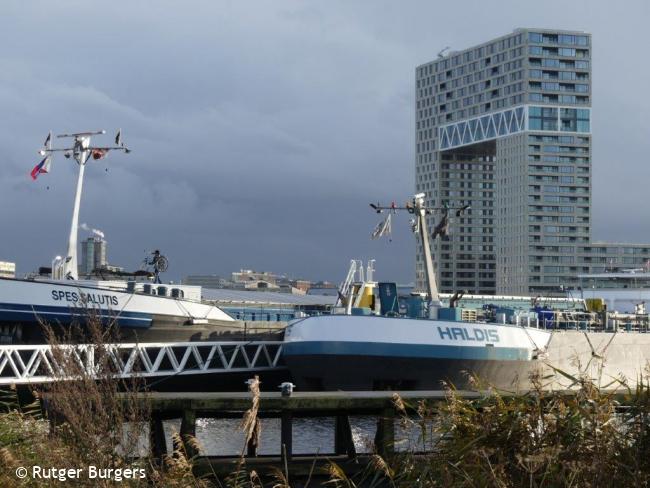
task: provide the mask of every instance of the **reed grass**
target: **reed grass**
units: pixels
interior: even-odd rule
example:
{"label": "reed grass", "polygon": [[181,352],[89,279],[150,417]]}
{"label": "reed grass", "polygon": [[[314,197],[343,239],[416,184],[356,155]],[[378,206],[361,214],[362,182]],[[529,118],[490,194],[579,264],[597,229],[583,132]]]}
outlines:
{"label": "reed grass", "polygon": [[[54,383],[34,391],[34,403],[20,406],[15,390],[0,392],[0,487],[31,486],[15,477],[15,467],[38,465],[76,468],[91,464],[107,468],[144,467],[148,476],[143,480],[123,480],[121,486],[250,488],[308,486],[324,482],[329,486],[350,488],[363,487],[646,487],[650,485],[650,384],[647,377],[640,378],[632,388],[617,378],[618,395],[584,375],[555,370],[575,387],[571,395],[550,390],[546,378],[536,374],[530,379],[534,389],[524,393],[500,392],[473,377],[473,385],[490,393],[478,399],[463,399],[450,384],[444,401],[411,403],[394,394],[393,404],[403,429],[416,429],[420,439],[407,451],[384,456],[372,451],[365,471],[350,477],[344,467],[329,461],[323,471],[310,473],[308,481],[291,479],[289,465],[267,471],[248,467],[245,455],[248,445],[259,446],[261,427],[259,416],[259,378],[250,383],[251,406],[239,424],[246,438],[237,464],[230,475],[221,481],[214,473],[200,478],[193,473],[198,456],[187,453],[202,451],[195,437],[181,438],[178,433],[173,434],[173,451],[159,465],[142,454],[142,438],[147,435],[150,416],[142,380],[122,381],[114,375],[106,345],[112,341],[114,332],[91,321],[83,333],[71,331],[68,336],[51,333],[49,339],[61,368]],[[90,340],[95,344],[95,372],[84,371],[62,345]],[[75,486],[113,486],[109,480],[81,480]],[[34,486],[62,486],[58,481],[30,484]]]}
{"label": "reed grass", "polygon": [[[53,361],[59,366],[53,372],[55,380],[32,390],[34,402],[26,406],[20,404],[15,388],[0,393],[0,450],[0,487],[29,486],[62,486],[67,485],[97,487],[110,486],[143,487],[155,486],[166,487],[209,486],[213,484],[192,475],[192,459],[188,459],[184,451],[176,451],[165,459],[161,467],[147,457],[146,447],[150,414],[144,381],[136,375],[128,380],[121,379],[115,375],[114,363],[107,345],[115,341],[117,332],[112,326],[103,326],[92,310],[88,310],[84,324],[66,330],[43,323],[48,342],[52,348]],[[89,479],[85,476],[70,481],[18,479],[15,474],[15,468],[36,466],[62,468],[82,468],[85,474],[89,465],[105,469],[145,469],[145,478],[129,479],[124,478],[118,483],[110,479]],[[93,344],[95,370],[89,372],[67,346],[78,343]],[[189,444],[198,446],[196,439],[188,439]]]}
{"label": "reed grass", "polygon": [[[409,405],[402,398],[395,401],[402,404],[402,421],[417,427],[433,450],[425,454],[413,451],[373,460],[360,482],[368,484],[379,471],[384,482],[395,486],[460,487],[572,487],[645,486],[650,485],[650,385],[643,379],[622,397],[601,388],[586,377],[576,377],[577,389],[571,394],[549,391],[540,378],[533,378],[534,390],[520,395],[502,394],[494,390],[478,401],[463,398],[450,386],[446,401],[433,405]],[[408,416],[407,411],[416,413],[415,417]]]}

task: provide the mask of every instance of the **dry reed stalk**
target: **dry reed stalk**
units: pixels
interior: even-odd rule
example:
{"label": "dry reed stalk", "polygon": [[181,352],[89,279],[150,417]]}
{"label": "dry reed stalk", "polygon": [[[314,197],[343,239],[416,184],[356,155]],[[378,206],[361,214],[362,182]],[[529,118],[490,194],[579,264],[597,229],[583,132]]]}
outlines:
{"label": "dry reed stalk", "polygon": [[256,374],[253,379],[248,382],[249,390],[252,396],[251,400],[252,404],[250,408],[244,413],[240,426],[244,433],[245,441],[242,451],[241,456],[245,455],[246,450],[249,445],[253,445],[257,447],[259,443],[259,438],[261,431],[261,424],[258,417],[260,394],[260,383],[259,378]]}

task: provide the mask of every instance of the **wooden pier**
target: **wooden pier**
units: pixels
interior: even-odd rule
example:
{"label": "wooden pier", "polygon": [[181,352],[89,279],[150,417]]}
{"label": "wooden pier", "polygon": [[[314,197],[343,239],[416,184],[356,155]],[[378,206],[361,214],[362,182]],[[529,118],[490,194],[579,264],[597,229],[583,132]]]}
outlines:
{"label": "wooden pier", "polygon": [[[374,441],[376,451],[384,456],[394,452],[395,440],[395,418],[399,413],[393,400],[396,393],[408,404],[414,405],[421,400],[432,402],[446,400],[445,391],[392,392],[388,391],[366,391],[362,392],[295,392],[290,396],[283,396],[278,392],[262,392],[259,397],[258,418],[279,418],[280,422],[279,456],[259,455],[255,439],[248,443],[244,458],[248,468],[287,467],[293,475],[303,476],[334,460],[350,473],[364,468],[370,455],[356,452],[349,419],[351,415],[363,415],[376,417],[377,429]],[[192,457],[197,456],[195,465],[199,472],[223,475],[231,472],[241,460],[241,456],[208,456],[196,451],[194,443],[187,441],[196,436],[196,421],[200,418],[241,418],[252,405],[252,396],[249,392],[222,393],[165,393],[157,392],[148,394],[142,400],[148,402],[151,409],[150,434],[150,447],[152,456],[159,461],[168,451],[163,426],[163,420],[181,419],[180,435],[187,453]],[[315,418],[320,417],[334,418],[334,451],[295,455],[293,451],[293,420],[301,417]],[[484,395],[477,392],[457,392],[465,398],[479,398]]]}
{"label": "wooden pier", "polygon": [[[422,400],[429,404],[447,401],[448,391],[367,391],[339,392],[295,392],[290,396],[283,396],[278,392],[260,392],[257,417],[262,419],[273,418],[280,419],[280,437],[276,452],[281,454],[260,455],[255,438],[248,444],[243,455],[211,456],[196,451],[196,443],[191,441],[196,435],[196,421],[201,418],[222,419],[242,419],[244,413],[252,407],[252,395],[248,392],[172,393],[156,392],[145,395],[143,399],[151,410],[150,431],[150,451],[153,458],[159,461],[168,453],[163,426],[164,420],[181,419],[180,434],[186,453],[194,459],[195,474],[226,476],[242,465],[243,459],[246,469],[254,469],[259,473],[273,467],[285,470],[297,477],[311,477],[314,472],[322,472],[330,462],[334,462],[346,472],[348,476],[365,469],[371,459],[371,453],[357,453],[350,424],[350,416],[359,415],[375,417],[377,426],[374,442],[374,451],[384,456],[395,453],[396,434],[395,419],[404,413],[402,405],[406,405],[406,411],[411,414]],[[294,418],[309,418],[328,417],[334,419],[334,452],[318,452],[295,454],[293,450],[293,436]],[[494,392],[455,391],[454,396],[478,400],[490,396]],[[625,405],[626,392],[620,391],[614,395]],[[570,396],[576,395],[573,389],[554,393]],[[502,396],[527,394],[523,392],[509,394],[501,392]],[[401,399],[400,406],[396,405],[395,394]]]}

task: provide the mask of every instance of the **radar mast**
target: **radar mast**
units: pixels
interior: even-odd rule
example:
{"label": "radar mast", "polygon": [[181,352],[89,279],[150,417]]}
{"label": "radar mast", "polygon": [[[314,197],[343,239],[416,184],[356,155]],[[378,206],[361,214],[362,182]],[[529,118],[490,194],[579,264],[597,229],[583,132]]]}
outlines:
{"label": "radar mast", "polygon": [[53,262],[52,277],[56,279],[63,279],[78,280],[77,242],[78,238],[78,222],[85,167],[92,156],[93,160],[103,159],[110,151],[117,150],[127,153],[131,152],[121,140],[121,130],[118,131],[115,137],[115,146],[91,146],[91,136],[105,134],[105,130],[56,135],[57,138],[71,138],[73,142],[71,147],[57,148],[52,148],[52,132],[48,134],[44,146],[39,152],[43,156],[45,156],[49,167],[49,160],[56,152],[62,152],[66,158],[73,157],[78,164],[79,169],[67,250],[66,256]]}
{"label": "radar mast", "polygon": [[[389,206],[383,206],[378,203],[369,205],[378,213],[389,212],[388,220],[391,214],[401,211],[406,211],[414,216],[411,222],[412,231],[418,235],[424,254],[425,278],[429,303],[430,318],[437,318],[437,311],[441,305],[429,241],[429,234],[426,216],[442,210],[442,218],[435,227],[431,235],[432,239],[447,235],[449,223],[448,211],[454,210],[456,217],[462,216],[471,207],[467,205],[460,207],[430,207],[425,204],[425,193],[417,193],[412,200],[403,206],[398,206],[393,203]],[[379,224],[377,236],[381,236],[383,231]]]}

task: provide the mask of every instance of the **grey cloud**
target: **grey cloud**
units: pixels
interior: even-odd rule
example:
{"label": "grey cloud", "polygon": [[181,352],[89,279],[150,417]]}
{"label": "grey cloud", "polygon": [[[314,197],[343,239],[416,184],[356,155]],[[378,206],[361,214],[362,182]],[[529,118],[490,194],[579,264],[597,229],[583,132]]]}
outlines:
{"label": "grey cloud", "polygon": [[[606,1],[546,2],[542,10],[527,2],[390,2],[386,1],[324,2],[112,2],[105,4],[68,0],[55,3],[4,2],[0,34],[0,163],[0,259],[17,260],[20,272],[32,270],[65,248],[75,177],[72,161],[55,159],[52,172],[33,183],[27,177],[46,132],[121,127],[134,152],[94,163],[88,170],[81,220],[106,232],[111,262],[137,267],[144,251],[158,246],[171,258],[170,279],[197,272],[226,273],[241,267],[255,267],[315,279],[341,280],[350,258],[376,258],[380,278],[411,282],[414,244],[405,219],[396,221],[393,242],[368,240],[377,216],[368,210],[369,201],[405,200],[413,190],[414,66],[433,59],[442,46],[463,48],[523,26],[542,26],[588,30],[594,34],[594,228],[596,237],[613,240],[650,240],[650,233],[644,228],[650,209],[639,204],[646,191],[647,100],[640,97],[648,81],[643,34],[648,17],[645,3],[633,0],[614,12]],[[625,66],[626,76],[615,73],[619,66]],[[618,89],[624,81],[631,89]]]}

